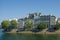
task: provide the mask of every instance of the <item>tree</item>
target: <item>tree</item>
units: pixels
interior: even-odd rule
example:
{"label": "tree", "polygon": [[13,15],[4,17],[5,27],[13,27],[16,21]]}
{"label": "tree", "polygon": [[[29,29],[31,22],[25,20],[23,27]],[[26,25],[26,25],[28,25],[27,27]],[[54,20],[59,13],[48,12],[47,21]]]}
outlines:
{"label": "tree", "polygon": [[29,31],[30,30],[31,30],[33,25],[32,24],[28,18],[26,21],[26,25]]}
{"label": "tree", "polygon": [[3,29],[7,28],[5,29],[8,29],[10,26],[10,21],[6,20],[4,20],[4,22],[3,20],[1,24]]}
{"label": "tree", "polygon": [[11,23],[10,27],[11,25],[11,28],[17,28],[18,25],[16,20],[12,20]]}
{"label": "tree", "polygon": [[35,16],[40,16],[42,14],[40,13],[35,13],[34,12]]}
{"label": "tree", "polygon": [[42,22],[40,23],[38,23],[37,26],[38,29],[45,29],[46,28],[46,24]]}
{"label": "tree", "polygon": [[57,23],[54,28],[56,30],[58,30],[60,28],[60,24],[58,23]]}

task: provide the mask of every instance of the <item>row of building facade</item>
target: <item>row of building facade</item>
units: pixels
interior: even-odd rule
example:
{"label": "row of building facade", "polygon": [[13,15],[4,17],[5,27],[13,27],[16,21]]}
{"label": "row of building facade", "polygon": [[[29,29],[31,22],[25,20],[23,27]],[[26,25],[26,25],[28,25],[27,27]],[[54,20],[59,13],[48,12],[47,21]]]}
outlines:
{"label": "row of building facade", "polygon": [[27,26],[25,24],[27,19],[29,19],[32,24],[33,24],[33,28],[36,28],[37,26],[36,27],[37,23],[44,22],[48,28],[50,27],[54,27],[54,26],[56,23],[56,17],[52,15],[41,15],[41,13],[31,13],[33,14],[29,14],[27,17],[19,19],[18,20],[18,28],[25,28]]}

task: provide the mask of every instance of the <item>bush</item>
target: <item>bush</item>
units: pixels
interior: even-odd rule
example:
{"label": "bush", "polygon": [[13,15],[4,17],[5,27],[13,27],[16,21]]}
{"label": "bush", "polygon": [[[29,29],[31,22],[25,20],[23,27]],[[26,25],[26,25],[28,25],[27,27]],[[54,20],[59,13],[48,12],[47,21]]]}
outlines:
{"label": "bush", "polygon": [[60,28],[60,24],[56,24],[54,28],[56,30],[58,30]]}
{"label": "bush", "polygon": [[46,28],[46,24],[42,22],[38,24],[37,27],[39,29],[45,29]]}

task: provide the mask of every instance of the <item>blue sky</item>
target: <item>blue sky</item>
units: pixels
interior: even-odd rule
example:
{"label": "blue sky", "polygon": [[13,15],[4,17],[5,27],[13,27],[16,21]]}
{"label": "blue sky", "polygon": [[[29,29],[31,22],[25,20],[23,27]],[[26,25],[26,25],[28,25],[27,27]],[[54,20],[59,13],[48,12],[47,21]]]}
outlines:
{"label": "blue sky", "polygon": [[60,17],[60,0],[0,0],[0,22],[3,20],[16,18],[20,18],[24,17],[30,13],[39,12],[41,12],[43,14],[52,14],[56,16],[56,17]]}

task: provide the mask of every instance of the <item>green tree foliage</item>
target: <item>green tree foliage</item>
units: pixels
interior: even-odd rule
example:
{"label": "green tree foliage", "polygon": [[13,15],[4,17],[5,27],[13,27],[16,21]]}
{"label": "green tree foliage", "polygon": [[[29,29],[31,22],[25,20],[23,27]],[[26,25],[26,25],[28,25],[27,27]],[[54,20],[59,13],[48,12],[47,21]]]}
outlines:
{"label": "green tree foliage", "polygon": [[10,27],[11,26],[13,28],[17,28],[18,25],[16,20],[12,20],[11,23]]}
{"label": "green tree foliage", "polygon": [[32,29],[33,26],[29,19],[26,20],[26,25],[28,29],[28,30]]}
{"label": "green tree foliage", "polygon": [[2,28],[9,28],[10,26],[10,21],[6,20],[4,20],[3,22],[2,20],[1,26],[2,24]]}
{"label": "green tree foliage", "polygon": [[57,23],[54,28],[56,30],[58,30],[60,28],[60,24]]}
{"label": "green tree foliage", "polygon": [[42,22],[38,24],[37,27],[39,29],[45,29],[46,28],[46,24]]}
{"label": "green tree foliage", "polygon": [[34,12],[35,16],[40,16],[42,14],[40,13],[35,13]]}

